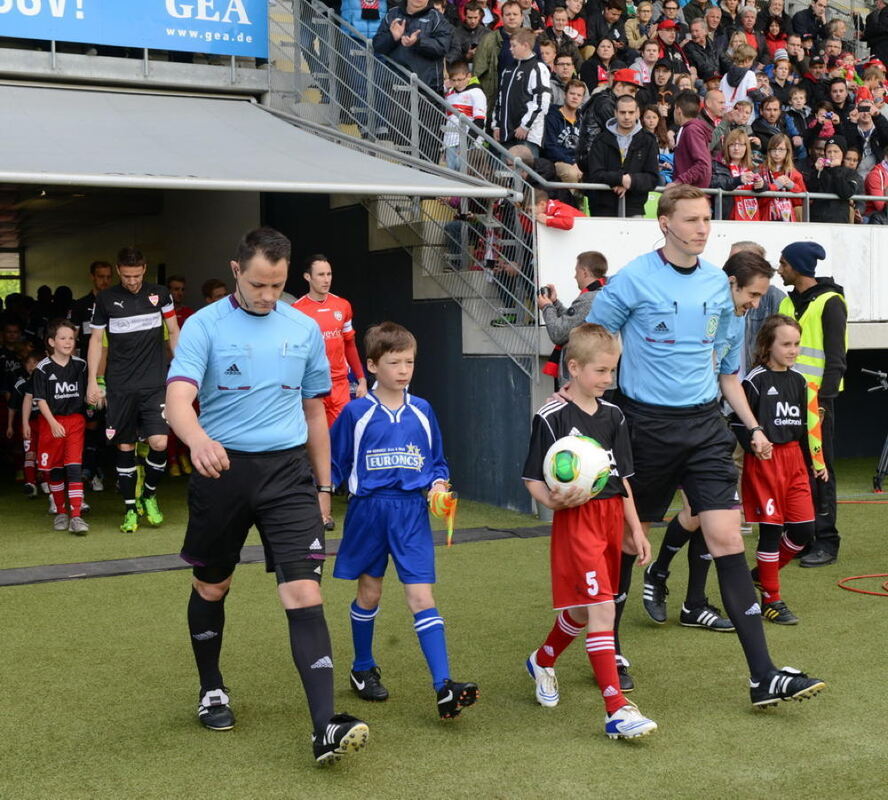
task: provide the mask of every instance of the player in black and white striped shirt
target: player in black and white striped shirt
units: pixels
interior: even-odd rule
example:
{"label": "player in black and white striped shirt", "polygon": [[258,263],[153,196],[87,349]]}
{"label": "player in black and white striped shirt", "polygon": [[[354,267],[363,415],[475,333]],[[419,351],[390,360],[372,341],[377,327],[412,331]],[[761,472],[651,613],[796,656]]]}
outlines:
{"label": "player in black and white striped shirt", "polygon": [[[167,287],[143,282],[147,269],[144,255],[135,248],[124,248],[118,253],[117,268],[121,283],[98,293],[92,317],[88,356],[89,376],[87,399],[93,405],[107,404],[106,435],[118,448],[117,470],[119,487],[127,510],[120,531],[130,534],[138,529],[138,512],[143,513],[151,525],[159,525],[163,520],[155,494],[157,485],[165,471],[168,426],[164,417],[165,385],[167,371],[164,326],[168,329],[170,347],[175,352],[179,331],[173,302]],[[135,444],[140,437],[147,440],[150,450],[146,460],[144,489],[140,498],[135,498],[136,476]],[[106,396],[102,392],[96,380],[102,356],[103,337],[107,332],[108,358],[105,372]]]}

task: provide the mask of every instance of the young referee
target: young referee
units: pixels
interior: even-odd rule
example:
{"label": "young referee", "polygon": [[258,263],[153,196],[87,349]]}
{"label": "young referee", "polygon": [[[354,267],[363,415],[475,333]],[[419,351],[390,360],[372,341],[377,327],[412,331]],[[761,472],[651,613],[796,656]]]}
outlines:
{"label": "young referee", "polygon": [[737,376],[743,336],[736,336],[737,320],[727,278],[722,270],[699,259],[710,233],[711,211],[707,196],[690,185],[679,185],[661,194],[657,215],[665,241],[663,248],[630,261],[601,291],[587,319],[622,335],[623,349],[619,380],[621,397],[617,399],[629,426],[635,474],[630,480],[640,520],[647,526],[662,519],[679,485],[683,487],[694,514],[699,514],[703,535],[716,566],[723,603],[740,640],[749,667],[751,701],[757,707],[773,705],[782,700],[807,698],[819,692],[826,684],[791,668],[776,669],[770,657],[764,635],[760,608],[746,561],[741,533],[736,467],[731,459],[735,441],[724,422],[716,399],[719,390],[751,433],[752,449],[761,458],[770,458],[771,446],[750,410]]}
{"label": "young referee", "polygon": [[[330,443],[323,400],[330,390],[330,371],[320,330],[312,320],[279,300],[286,281],[291,249],[289,239],[267,227],[246,233],[231,264],[235,282],[234,294],[193,314],[184,330],[168,378],[166,414],[175,433],[190,449],[194,469],[188,494],[189,520],[181,555],[193,568],[193,587],[188,605],[188,624],[200,681],[198,719],[210,730],[230,730],[235,722],[219,663],[225,617],[224,604],[248,529],[256,524],[264,545],[267,570],[276,574],[279,596],[287,617],[292,655],[306,694],[312,722],[314,757],[325,764],[365,745],[370,731],[364,722],[333,711],[333,668],[330,639],[323,609],[320,582],[325,549],[322,516],[330,513]],[[199,393],[200,420],[191,405]]]}

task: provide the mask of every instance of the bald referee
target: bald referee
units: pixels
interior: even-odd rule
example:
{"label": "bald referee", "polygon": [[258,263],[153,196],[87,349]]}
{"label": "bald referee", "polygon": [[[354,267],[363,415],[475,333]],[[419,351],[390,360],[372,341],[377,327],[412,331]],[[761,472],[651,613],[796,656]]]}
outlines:
{"label": "bald referee", "polygon": [[[273,229],[261,228],[245,234],[231,263],[235,284],[234,294],[193,314],[180,341],[168,378],[166,409],[171,428],[190,449],[194,468],[188,494],[189,520],[181,557],[193,566],[193,586],[188,606],[188,625],[200,680],[198,718],[207,729],[227,731],[236,724],[219,664],[224,624],[224,605],[247,533],[253,524],[259,529],[268,570],[276,573],[279,597],[286,613],[293,659],[302,680],[312,720],[314,757],[321,764],[363,747],[369,737],[368,725],[353,717],[333,713],[333,669],[330,640],[322,604],[320,584],[325,548],[321,512],[330,513],[330,445],[323,400],[330,390],[330,374],[320,330],[312,320],[279,300],[286,281],[291,249],[289,240]],[[199,420],[191,404],[199,394]]]}

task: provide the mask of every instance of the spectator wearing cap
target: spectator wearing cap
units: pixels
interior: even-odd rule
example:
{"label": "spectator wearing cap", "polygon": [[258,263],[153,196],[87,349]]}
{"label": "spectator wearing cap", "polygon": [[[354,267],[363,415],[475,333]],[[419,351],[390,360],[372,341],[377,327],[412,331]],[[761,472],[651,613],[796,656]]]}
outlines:
{"label": "spectator wearing cap", "polygon": [[587,40],[589,44],[597,46],[602,39],[609,39],[613,44],[618,56],[624,61],[628,58],[633,59],[635,54],[627,54],[628,45],[625,28],[622,18],[626,11],[626,0],[606,0],[603,4],[600,13],[591,13],[587,18]]}
{"label": "spectator wearing cap", "polygon": [[616,106],[616,101],[619,96],[628,94],[635,97],[639,90],[640,86],[637,75],[634,70],[625,68],[616,71],[613,75],[613,84],[611,89],[605,89],[590,97],[581,110],[580,136],[577,151],[577,163],[582,166],[586,165],[591,144],[604,129],[608,121],[613,118]]}
{"label": "spectator wearing cap", "polygon": [[681,5],[680,0],[664,0],[662,4],[662,15],[656,19],[658,32],[666,21],[668,29],[674,23],[678,42],[682,41],[686,38],[688,31],[688,26],[682,22]]}
{"label": "spectator wearing cap", "polygon": [[828,0],[812,0],[809,7],[794,14],[792,18],[792,26],[794,31],[802,36],[809,35],[816,41],[821,40],[827,36],[827,18]]}
{"label": "spectator wearing cap", "polygon": [[660,59],[668,60],[671,64],[674,72],[690,72],[690,65],[682,49],[677,43],[677,38],[679,27],[678,23],[673,19],[666,18],[658,23],[657,36],[660,42]]}
{"label": "spectator wearing cap", "polygon": [[873,113],[873,103],[870,99],[859,102],[849,115],[848,120],[842,125],[842,133],[849,145],[858,149],[861,155],[860,161],[857,168],[858,173],[863,179],[882,160],[888,143],[888,121],[882,115]]}
{"label": "spectator wearing cap", "polygon": [[717,75],[720,77],[719,56],[714,43],[707,34],[706,24],[702,16],[690,21],[690,33],[691,39],[683,45],[683,51],[687,59],[696,72],[698,79],[705,81]]}
{"label": "spectator wearing cap", "polygon": [[813,56],[808,63],[808,68],[803,74],[799,84],[806,92],[807,104],[813,108],[819,103],[828,99],[829,93],[828,85],[824,80],[826,75],[825,60],[819,56]]}
{"label": "spectator wearing cap", "polygon": [[607,122],[604,129],[593,142],[589,151],[587,169],[588,180],[593,183],[604,183],[611,187],[611,192],[598,191],[588,192],[590,215],[595,216],[618,216],[619,198],[625,197],[625,216],[643,216],[645,203],[649,194],[657,185],[659,178],[659,147],[655,136],[643,128],[640,122],[640,109],[636,98],[630,95],[623,95],[617,98],[614,117]]}
{"label": "spectator wearing cap", "polygon": [[827,193],[837,195],[837,199],[820,199],[812,201],[811,212],[811,222],[850,223],[852,220],[850,198],[856,194],[863,194],[863,183],[856,171],[842,165],[847,146],[844,137],[836,135],[825,142],[824,156],[815,161],[812,172],[806,181],[809,191],[817,193]]}
{"label": "spectator wearing cap", "polygon": [[769,0],[768,4],[758,12],[755,28],[762,33],[767,34],[771,19],[777,19],[783,32],[788,35],[793,32],[790,15],[785,10],[785,0]]}
{"label": "spectator wearing cap", "polygon": [[648,84],[653,78],[653,70],[659,58],[659,43],[655,40],[649,40],[644,42],[640,48],[641,54],[637,60],[632,63],[631,67],[637,74],[639,81],[642,85]]}
{"label": "spectator wearing cap", "polygon": [[810,545],[810,551],[800,561],[801,567],[817,567],[834,563],[837,559],[841,538],[837,529],[836,475],[833,468],[834,448],[835,401],[843,388],[843,377],[847,367],[847,305],[843,288],[828,277],[815,278],[817,262],[827,257],[823,247],[815,242],[796,242],[786,246],[781,253],[779,271],[784,284],[793,287],[789,295],[781,301],[778,312],[794,318],[801,324],[801,350],[794,369],[803,374],[807,382],[817,390],[817,402],[821,423],[822,454],[827,470],[827,480],[811,480],[812,492],[816,510],[814,539]]}
{"label": "spectator wearing cap", "polygon": [[674,155],[674,174],[673,183],[682,183],[708,189],[712,178],[712,161],[709,148],[714,129],[701,115],[700,97],[692,92],[682,92],[675,99],[674,115],[675,121],[680,127]]}

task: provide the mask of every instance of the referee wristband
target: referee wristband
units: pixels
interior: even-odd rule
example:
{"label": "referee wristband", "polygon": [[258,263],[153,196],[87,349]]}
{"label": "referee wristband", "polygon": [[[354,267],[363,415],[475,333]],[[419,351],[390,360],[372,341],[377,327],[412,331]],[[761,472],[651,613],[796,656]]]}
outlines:
{"label": "referee wristband", "polygon": [[322,493],[327,493],[333,495],[333,487],[330,485],[317,485],[316,488],[317,492]]}
{"label": "referee wristband", "polygon": [[751,437],[755,432],[760,431],[764,433],[764,428],[760,426],[756,426],[748,430]]}

